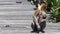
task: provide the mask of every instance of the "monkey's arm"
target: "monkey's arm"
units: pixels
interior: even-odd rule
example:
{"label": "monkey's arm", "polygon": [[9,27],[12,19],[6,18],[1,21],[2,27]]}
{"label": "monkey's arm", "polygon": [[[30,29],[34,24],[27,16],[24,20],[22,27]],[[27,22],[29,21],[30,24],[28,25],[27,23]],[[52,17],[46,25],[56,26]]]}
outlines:
{"label": "monkey's arm", "polygon": [[40,13],[38,12],[40,11],[36,10],[33,16],[33,17],[35,21],[35,23],[38,27],[39,28],[40,27],[38,22],[37,15]]}

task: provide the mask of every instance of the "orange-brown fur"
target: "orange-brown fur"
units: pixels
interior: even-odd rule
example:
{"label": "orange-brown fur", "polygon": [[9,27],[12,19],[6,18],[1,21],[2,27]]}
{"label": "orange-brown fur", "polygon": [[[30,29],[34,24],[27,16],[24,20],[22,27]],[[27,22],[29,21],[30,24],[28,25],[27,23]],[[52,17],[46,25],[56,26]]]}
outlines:
{"label": "orange-brown fur", "polygon": [[[42,10],[46,10],[47,6],[47,4],[45,3],[41,3],[40,7],[41,6],[40,8],[42,9],[37,8],[39,9],[35,10],[34,16],[37,16],[40,12]],[[41,20],[43,17],[44,16],[40,16]]]}
{"label": "orange-brown fur", "polygon": [[41,3],[40,7],[41,5],[41,8],[42,9],[38,10],[40,8],[37,8],[37,10],[35,10],[35,13],[38,14],[40,12],[38,11],[47,9],[47,4],[45,3]]}
{"label": "orange-brown fur", "polygon": [[47,4],[45,3],[41,3],[40,7],[41,6],[40,10],[38,7],[37,10],[35,10],[34,16],[37,16],[40,12],[41,10],[45,10],[47,8]]}

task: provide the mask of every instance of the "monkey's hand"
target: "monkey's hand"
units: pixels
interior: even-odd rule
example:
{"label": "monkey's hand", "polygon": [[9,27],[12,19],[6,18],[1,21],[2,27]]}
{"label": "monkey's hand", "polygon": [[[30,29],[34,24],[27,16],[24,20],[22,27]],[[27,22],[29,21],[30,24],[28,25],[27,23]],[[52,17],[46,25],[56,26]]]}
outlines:
{"label": "monkey's hand", "polygon": [[36,16],[34,16],[35,22],[37,26],[37,28],[40,28],[40,25],[39,24]]}

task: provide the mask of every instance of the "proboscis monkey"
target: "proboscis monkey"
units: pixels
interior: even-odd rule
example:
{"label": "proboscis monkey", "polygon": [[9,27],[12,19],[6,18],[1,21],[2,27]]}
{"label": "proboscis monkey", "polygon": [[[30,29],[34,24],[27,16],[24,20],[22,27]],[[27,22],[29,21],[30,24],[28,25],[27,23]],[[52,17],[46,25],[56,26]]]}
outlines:
{"label": "proboscis monkey", "polygon": [[44,33],[43,29],[44,30],[46,26],[46,21],[45,20],[46,16],[46,12],[45,11],[47,8],[47,4],[44,2],[42,2],[37,9],[37,11],[36,9],[33,16],[33,20],[34,24],[31,25],[31,26],[33,30],[34,31],[38,31],[38,27],[42,33]]}

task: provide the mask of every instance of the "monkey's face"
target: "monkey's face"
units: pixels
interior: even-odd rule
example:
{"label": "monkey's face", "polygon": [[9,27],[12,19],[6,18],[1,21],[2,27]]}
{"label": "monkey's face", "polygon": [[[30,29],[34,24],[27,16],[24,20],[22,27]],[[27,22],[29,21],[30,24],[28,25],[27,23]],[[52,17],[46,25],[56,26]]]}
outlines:
{"label": "monkey's face", "polygon": [[47,5],[43,3],[41,5],[41,9],[44,9],[42,10],[47,9]]}
{"label": "monkey's face", "polygon": [[46,10],[47,8],[47,4],[43,3],[40,5],[39,5],[38,9],[42,10]]}

